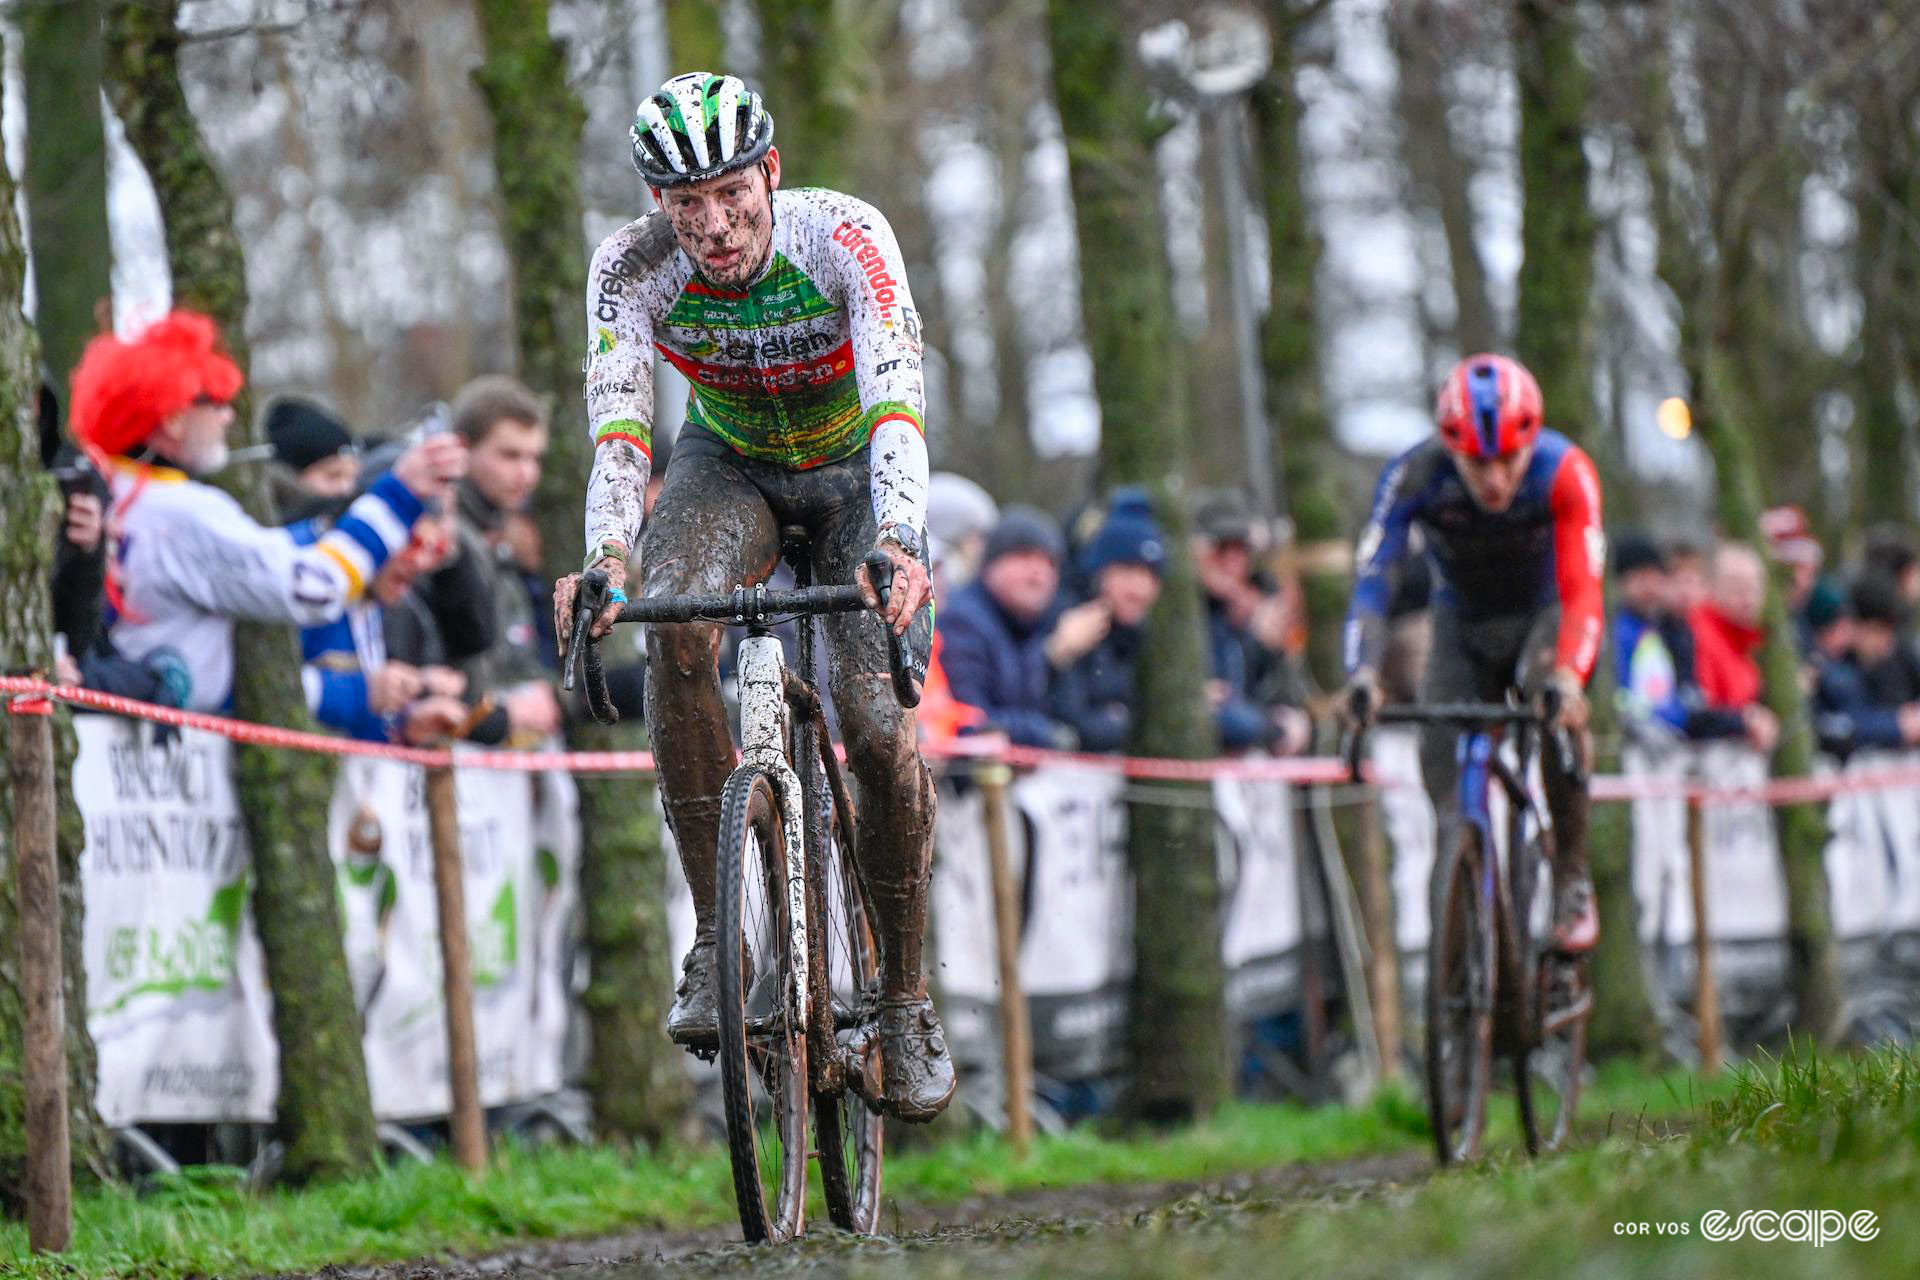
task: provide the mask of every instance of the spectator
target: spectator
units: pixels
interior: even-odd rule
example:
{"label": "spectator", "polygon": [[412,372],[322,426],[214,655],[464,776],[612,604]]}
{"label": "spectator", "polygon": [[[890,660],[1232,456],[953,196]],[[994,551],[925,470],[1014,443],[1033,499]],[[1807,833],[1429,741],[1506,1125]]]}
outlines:
{"label": "spectator", "polygon": [[503,375],[486,375],[471,382],[460,391],[451,408],[451,427],[469,449],[470,465],[457,497],[462,538],[481,550],[489,571],[497,628],[493,647],[464,664],[471,684],[497,696],[508,711],[514,743],[527,746],[551,736],[560,727],[560,709],[553,682],[554,671],[543,659],[539,619],[510,538],[509,518],[523,509],[539,482],[548,433],[545,408],[524,384]]}
{"label": "spectator", "polygon": [[1920,603],[1920,546],[1916,546],[1913,535],[1901,524],[1884,523],[1867,530],[1862,556],[1864,573],[1890,580],[1894,584],[1900,596],[1910,607]]}
{"label": "spectator", "polygon": [[[1813,702],[1814,730],[1821,749],[1843,759],[1856,750],[1875,748],[1893,750],[1920,744],[1920,682],[1915,681],[1898,641],[1910,613],[1895,579],[1870,569],[1854,584],[1850,601],[1836,601],[1826,626],[1815,629],[1817,671]],[[1812,602],[1828,608],[1817,586]]]}
{"label": "spectator", "polygon": [[1083,750],[1114,753],[1128,746],[1137,710],[1136,667],[1145,637],[1144,623],[1159,597],[1165,558],[1165,542],[1143,491],[1127,489],[1115,492],[1106,517],[1082,555],[1082,570],[1092,586],[1093,598],[1079,608],[1088,610],[1089,623],[1078,630],[1078,640],[1087,647],[1077,653],[1061,643],[1061,633],[1075,630],[1066,624],[1057,629],[1047,657],[1056,669],[1051,696],[1055,716],[1073,729]]}
{"label": "spectator", "polygon": [[108,571],[107,590],[115,615],[110,636],[126,659],[162,672],[178,705],[200,711],[217,711],[228,703],[233,671],[233,623],[236,618],[314,625],[337,618],[362,596],[387,560],[404,545],[426,502],[442,496],[464,468],[465,452],[454,439],[430,440],[410,450],[317,543],[302,547],[285,530],[260,527],[224,492],[190,478],[218,470],[227,461],[226,435],[243,375],[220,349],[212,320],[191,312],[175,312],[129,342],[104,334],[89,343],[74,376],[73,434],[109,474],[124,553]]}
{"label": "spectator", "polygon": [[[321,723],[360,740],[405,742],[416,745],[440,741],[465,731],[470,711],[461,698],[466,686],[465,676],[443,665],[424,666],[392,657],[386,648],[385,610],[402,604],[421,575],[438,567],[451,553],[453,533],[442,516],[428,512],[415,523],[411,540],[384,563],[367,597],[332,622],[302,629],[303,679],[309,707]],[[479,740],[497,742],[504,734],[504,723],[500,735]]]}
{"label": "spectator", "polygon": [[[1005,510],[986,542],[980,575],[939,612],[943,663],[954,699],[981,711],[987,728],[1003,731],[1017,744],[1073,750],[1078,735],[1051,714],[1046,646],[1053,631],[1051,611],[1058,589],[1064,541],[1057,524],[1043,512],[1016,505]],[[1076,626],[1090,630],[1092,614],[1081,614]]]}
{"label": "spectator", "polygon": [[1901,707],[1920,700],[1920,660],[1903,640],[1911,619],[1912,608],[1898,579],[1870,568],[1858,577],[1850,594],[1853,607],[1852,652],[1868,695],[1879,707]]}
{"label": "spectator", "polygon": [[1764,561],[1753,549],[1734,543],[1720,543],[1714,551],[1707,583],[1707,599],[1686,619],[1694,641],[1696,673],[1705,706],[1740,713],[1749,743],[1759,752],[1770,752],[1778,737],[1777,720],[1761,702],[1761,673],[1753,655],[1766,640],[1762,617],[1766,586]]}
{"label": "spectator", "polygon": [[1797,506],[1789,504],[1772,507],[1763,512],[1759,522],[1769,558],[1788,567],[1790,574],[1790,586],[1787,603],[1791,614],[1799,615],[1813,588],[1824,560],[1824,550],[1814,535],[1803,511]]}
{"label": "spectator", "polygon": [[1699,546],[1689,539],[1671,539],[1664,547],[1670,585],[1669,609],[1678,617],[1686,620],[1705,602],[1707,595],[1705,557]]}
{"label": "spectator", "polygon": [[282,514],[291,520],[313,514],[321,505],[351,495],[359,488],[361,461],[356,443],[344,423],[317,405],[291,396],[275,400],[265,418],[265,430],[274,452],[276,486]]}
{"label": "spectator", "polygon": [[969,584],[979,571],[987,537],[999,518],[999,509],[994,499],[978,483],[952,472],[934,472],[929,479],[926,516],[931,566],[936,579],[936,592],[954,592]]}
{"label": "spectator", "polygon": [[1611,626],[1611,648],[1626,733],[1656,747],[1675,735],[1694,740],[1745,736],[1748,727],[1740,711],[1708,707],[1695,679],[1691,630],[1668,608],[1673,586],[1661,548],[1641,534],[1621,533],[1613,542],[1616,609]]}
{"label": "spectator", "polygon": [[1310,720],[1296,707],[1264,708],[1254,691],[1272,683],[1273,668],[1281,661],[1289,615],[1282,598],[1264,591],[1254,578],[1252,554],[1260,528],[1259,521],[1237,491],[1218,491],[1202,496],[1196,505],[1194,551],[1196,571],[1207,598],[1207,618],[1212,677],[1207,694],[1215,711],[1223,750],[1236,751],[1266,746],[1288,755],[1303,748],[1311,732]]}

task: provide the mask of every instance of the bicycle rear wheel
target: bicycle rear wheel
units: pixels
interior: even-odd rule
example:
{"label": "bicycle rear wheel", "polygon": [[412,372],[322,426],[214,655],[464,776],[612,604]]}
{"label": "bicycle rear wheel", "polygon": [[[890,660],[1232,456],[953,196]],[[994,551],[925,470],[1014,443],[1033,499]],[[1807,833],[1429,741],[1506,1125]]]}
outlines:
{"label": "bicycle rear wheel", "polygon": [[1478,826],[1454,817],[1440,835],[1433,883],[1426,994],[1426,1073],[1428,1108],[1438,1157],[1442,1165],[1470,1160],[1477,1156],[1484,1133],[1491,1084],[1494,987],[1494,921],[1480,887],[1487,853]]}
{"label": "bicycle rear wheel", "polygon": [[1584,1072],[1586,1026],[1592,1003],[1585,958],[1555,954],[1548,942],[1552,930],[1553,871],[1543,845],[1537,839],[1526,846],[1533,892],[1530,905],[1518,908],[1523,914],[1529,1023],[1524,1044],[1514,1056],[1515,1086],[1527,1151],[1535,1155],[1562,1147],[1572,1132]]}
{"label": "bicycle rear wheel", "polygon": [[[815,1093],[812,1098],[814,1131],[824,1197],[830,1219],[839,1228],[866,1235],[878,1230],[883,1154],[883,1118],[871,1110],[850,1088],[840,1093]],[[825,875],[825,920],[815,922],[824,932],[824,949],[835,1013],[857,1014],[879,981],[878,953],[863,887],[844,841],[837,841],[828,847],[822,870]],[[836,1047],[846,1045],[859,1030],[850,1026],[836,1034]],[[863,1058],[870,1068],[877,1067],[875,1048]],[[848,1024],[853,1018],[836,1016],[836,1025]],[[871,1072],[872,1085],[878,1086],[878,1070]]]}
{"label": "bicycle rear wheel", "polygon": [[723,793],[716,878],[717,984],[721,1078],[728,1143],[741,1224],[747,1242],[781,1242],[797,1236],[803,1227],[807,1158],[806,1028],[796,1006],[784,832],[778,793],[772,776],[761,768],[741,768],[730,777]]}

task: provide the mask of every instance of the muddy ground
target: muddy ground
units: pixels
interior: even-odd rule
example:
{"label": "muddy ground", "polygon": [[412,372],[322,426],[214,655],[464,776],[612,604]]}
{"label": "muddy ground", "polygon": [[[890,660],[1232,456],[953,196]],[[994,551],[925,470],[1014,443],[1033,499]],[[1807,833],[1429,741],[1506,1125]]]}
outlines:
{"label": "muddy ground", "polygon": [[934,1207],[888,1205],[884,1237],[859,1240],[819,1226],[799,1245],[749,1249],[733,1230],[675,1231],[641,1230],[593,1240],[543,1243],[480,1259],[413,1262],[366,1268],[329,1268],[310,1274],[313,1280],[474,1280],[507,1276],[551,1277],[555,1280],[648,1280],[652,1277],[907,1275],[933,1256],[949,1266],[976,1257],[982,1270],[1002,1274],[1025,1270],[1022,1259],[1079,1239],[1122,1248],[1128,1231],[1152,1240],[1170,1225],[1181,1228],[1207,1227],[1246,1213],[1319,1200],[1333,1202],[1386,1194],[1426,1177],[1433,1166],[1425,1149],[1391,1156],[1292,1166],[1198,1182],[1092,1186],[991,1197]]}

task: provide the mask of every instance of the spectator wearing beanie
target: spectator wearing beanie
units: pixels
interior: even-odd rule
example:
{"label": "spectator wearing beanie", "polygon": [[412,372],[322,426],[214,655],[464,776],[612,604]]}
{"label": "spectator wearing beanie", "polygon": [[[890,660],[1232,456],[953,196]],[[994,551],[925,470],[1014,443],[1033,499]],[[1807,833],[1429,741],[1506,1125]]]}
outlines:
{"label": "spectator wearing beanie", "polygon": [[270,406],[265,421],[266,434],[273,449],[282,515],[292,519],[311,514],[316,503],[346,498],[355,492],[361,475],[361,461],[353,437],[344,423],[317,405],[292,397],[281,397]]}
{"label": "spectator wearing beanie", "polygon": [[258,526],[229,494],[192,478],[222,468],[241,372],[219,348],[214,322],[194,312],[175,312],[127,342],[107,333],[90,341],[73,376],[72,426],[76,438],[109,478],[122,553],[108,574],[108,595],[116,615],[109,637],[127,660],[164,668],[176,704],[197,711],[220,711],[229,699],[233,668],[233,622],[238,619],[314,625],[337,618],[364,594],[388,558],[405,545],[426,501],[439,498],[465,465],[458,441],[425,442],[411,450],[316,543],[301,547],[285,530]]}
{"label": "spectator wearing beanie", "polygon": [[[1842,759],[1861,749],[1897,750],[1920,743],[1920,687],[1898,641],[1910,614],[1896,577],[1870,568],[1859,578],[1827,627],[1814,630],[1818,661],[1812,709],[1814,732],[1822,750]],[[1817,584],[1808,604],[1822,604],[1822,585]]]}
{"label": "spectator wearing beanie", "polygon": [[951,594],[974,580],[983,559],[986,539],[999,517],[999,507],[991,495],[977,483],[954,472],[934,472],[929,479],[926,514],[930,559],[938,593]]}
{"label": "spectator wearing beanie", "polygon": [[1046,653],[1065,542],[1053,518],[1031,507],[1006,508],[986,542],[979,577],[939,610],[937,621],[942,640],[942,659],[953,698],[982,712],[986,729],[1003,731],[1018,745],[1069,749],[1078,744],[1073,730],[1052,715],[1049,695],[1050,669]]}
{"label": "spectator wearing beanie", "polygon": [[1166,552],[1164,539],[1143,490],[1123,489],[1114,494],[1105,518],[1082,552],[1080,565],[1093,597],[1063,612],[1045,649],[1055,671],[1051,695],[1054,715],[1076,732],[1082,750],[1115,753],[1127,748],[1137,711],[1136,670],[1145,635],[1145,621],[1159,597]]}

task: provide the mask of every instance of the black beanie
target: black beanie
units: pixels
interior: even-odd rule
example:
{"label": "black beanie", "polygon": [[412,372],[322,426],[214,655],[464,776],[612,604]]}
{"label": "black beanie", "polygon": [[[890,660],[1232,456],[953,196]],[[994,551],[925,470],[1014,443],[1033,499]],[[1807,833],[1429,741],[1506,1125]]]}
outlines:
{"label": "black beanie", "polygon": [[982,564],[988,563],[1005,555],[1036,550],[1047,554],[1057,566],[1062,562],[1065,552],[1064,537],[1056,521],[1050,515],[1031,507],[1015,505],[1005,509],[986,542]]}
{"label": "black beanie", "polygon": [[274,449],[276,458],[297,472],[331,457],[354,450],[352,435],[343,423],[318,406],[295,398],[281,398],[270,407],[266,421],[266,433]]}

